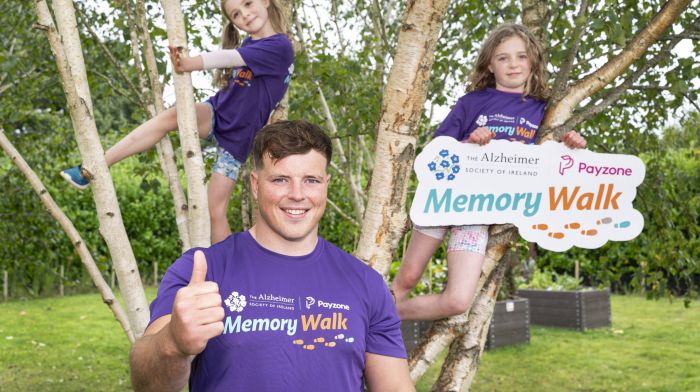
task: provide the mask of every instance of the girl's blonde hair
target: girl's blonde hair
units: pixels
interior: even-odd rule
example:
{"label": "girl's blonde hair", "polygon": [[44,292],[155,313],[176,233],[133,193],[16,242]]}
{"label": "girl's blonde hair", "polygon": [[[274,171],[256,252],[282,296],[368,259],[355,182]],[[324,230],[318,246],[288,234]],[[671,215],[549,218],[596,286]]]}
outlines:
{"label": "girl's blonde hair", "polygon": [[[241,43],[240,33],[228,16],[224,7],[227,0],[221,0],[220,7],[222,13],[227,21],[222,34],[222,49],[234,49],[239,47]],[[283,34],[287,33],[289,23],[286,15],[277,3],[277,0],[268,0],[269,4],[267,10],[271,25],[275,32]],[[214,75],[214,85],[222,89],[227,89],[229,81],[232,75],[232,68],[226,69],[216,69]]]}
{"label": "girl's blonde hair", "polygon": [[550,97],[550,90],[547,83],[549,75],[546,69],[543,50],[536,38],[522,25],[510,23],[498,25],[484,42],[482,47],[478,55],[476,63],[469,78],[468,91],[473,91],[482,90],[488,87],[496,87],[495,76],[488,68],[497,46],[506,40],[514,36],[521,38],[525,43],[528,57],[531,64],[531,72],[524,89],[523,96],[531,96],[537,99],[545,101]]}

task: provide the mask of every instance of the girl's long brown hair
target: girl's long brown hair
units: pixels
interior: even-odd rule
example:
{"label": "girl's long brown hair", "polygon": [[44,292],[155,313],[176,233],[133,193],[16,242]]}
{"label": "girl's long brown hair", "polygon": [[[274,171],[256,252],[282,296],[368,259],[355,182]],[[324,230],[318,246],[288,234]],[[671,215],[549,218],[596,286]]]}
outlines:
{"label": "girl's long brown hair", "polygon": [[[220,1],[220,9],[227,21],[222,34],[222,40],[221,49],[234,49],[239,47],[241,43],[240,33],[226,13],[224,6],[227,0]],[[279,33],[286,34],[288,29],[288,19],[281,7],[277,4],[277,0],[268,0],[269,4],[267,11],[270,22],[275,32]],[[233,68],[217,69],[214,73],[214,85],[222,89],[227,89],[229,81],[232,75]]]}
{"label": "girl's long brown hair", "polygon": [[468,91],[477,91],[496,86],[494,75],[488,68],[497,46],[506,40],[514,36],[521,38],[526,44],[527,52],[531,65],[531,72],[524,89],[523,96],[531,96],[537,99],[545,101],[550,97],[550,90],[547,83],[549,75],[546,69],[546,65],[544,61],[544,54],[541,46],[535,37],[522,25],[510,23],[506,23],[498,26],[489,36],[484,42],[477,58],[476,63],[469,78]]}

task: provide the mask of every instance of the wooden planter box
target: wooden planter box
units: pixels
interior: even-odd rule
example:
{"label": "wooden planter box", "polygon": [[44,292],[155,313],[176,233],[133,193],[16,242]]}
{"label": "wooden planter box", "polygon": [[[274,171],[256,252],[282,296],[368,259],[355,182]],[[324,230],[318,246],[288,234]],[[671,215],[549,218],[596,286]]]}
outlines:
{"label": "wooden planter box", "polygon": [[493,315],[490,323],[489,330],[485,347],[487,350],[499,347],[525,343],[529,343],[530,339],[530,331],[529,327],[530,321],[530,317],[529,302],[527,298],[513,299],[515,300],[498,301],[495,306]]}
{"label": "wooden planter box", "polygon": [[529,299],[530,303],[530,318],[532,324],[578,329],[582,331],[589,328],[607,327],[611,326],[610,292],[608,288],[600,290],[552,291],[532,289],[524,289],[518,290],[517,295]]}
{"label": "wooden planter box", "polygon": [[401,321],[401,329],[404,343],[407,353],[411,354],[411,352],[417,345],[422,335],[429,330],[432,325],[432,321],[407,321]]}

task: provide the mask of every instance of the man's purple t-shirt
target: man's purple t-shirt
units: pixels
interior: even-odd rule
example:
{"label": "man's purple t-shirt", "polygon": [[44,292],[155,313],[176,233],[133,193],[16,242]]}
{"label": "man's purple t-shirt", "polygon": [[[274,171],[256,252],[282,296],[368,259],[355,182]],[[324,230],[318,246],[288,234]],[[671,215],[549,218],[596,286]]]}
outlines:
{"label": "man's purple t-shirt", "polygon": [[532,144],[536,139],[538,129],[544,115],[545,102],[529,97],[523,99],[522,94],[503,92],[490,87],[483,90],[470,92],[460,98],[455,106],[432,136],[449,136],[461,141],[466,140],[474,129],[481,127],[486,127],[496,134],[495,139],[502,139]]}
{"label": "man's purple t-shirt", "polygon": [[[190,379],[190,391],[363,391],[363,374],[365,366],[365,352],[406,359],[400,328],[400,322],[390,292],[381,276],[359,260],[319,237],[317,245],[310,255],[294,257],[274,253],[260,246],[248,231],[234,234],[204,251],[208,267],[206,280],[218,282],[225,312],[223,334],[209,341],[205,350],[194,359]],[[187,252],[170,267],[163,278],[156,298],[151,305],[151,322],[172,312],[172,304],[177,290],[189,283],[193,262],[194,249]]]}
{"label": "man's purple t-shirt", "polygon": [[294,53],[291,43],[285,34],[278,34],[255,41],[248,36],[237,50],[245,62],[246,66],[235,69],[226,89],[221,90],[209,100],[214,109],[216,125],[213,133],[219,145],[234,156],[239,162],[245,162],[250,151],[255,134],[267,123],[269,116],[286,92],[293,70]]}

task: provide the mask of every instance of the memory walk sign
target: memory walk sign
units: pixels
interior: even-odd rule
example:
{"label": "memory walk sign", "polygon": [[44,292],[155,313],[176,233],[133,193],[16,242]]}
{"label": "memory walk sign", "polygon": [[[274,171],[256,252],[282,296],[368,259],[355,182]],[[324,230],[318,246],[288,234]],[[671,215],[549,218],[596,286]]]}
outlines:
{"label": "memory walk sign", "polygon": [[645,166],[639,158],[629,155],[597,153],[581,149],[570,149],[561,143],[549,141],[539,145],[530,145],[502,140],[494,140],[484,146],[461,143],[450,137],[438,137],[429,143],[417,157],[414,166],[419,182],[410,213],[413,223],[423,226],[435,226],[512,223],[517,226],[522,237],[552,251],[564,251],[574,246],[591,249],[600,247],[608,241],[628,241],[639,235],[644,225],[643,215],[632,206],[637,187],[645,177]]}

